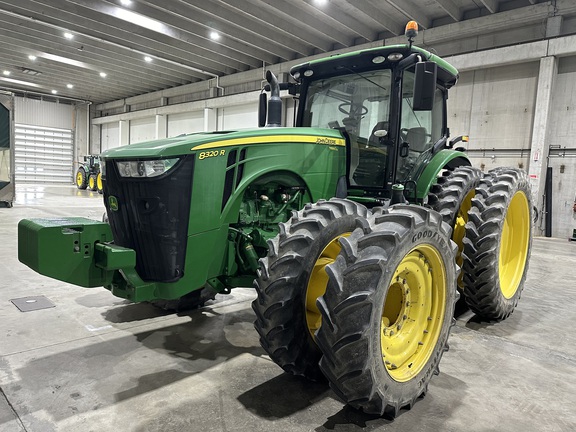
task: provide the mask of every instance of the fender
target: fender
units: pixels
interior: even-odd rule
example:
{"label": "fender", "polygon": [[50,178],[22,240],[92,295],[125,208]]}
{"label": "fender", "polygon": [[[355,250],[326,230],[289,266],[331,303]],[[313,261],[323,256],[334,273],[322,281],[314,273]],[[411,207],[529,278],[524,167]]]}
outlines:
{"label": "fender", "polygon": [[444,149],[435,154],[426,167],[419,178],[417,184],[417,199],[424,199],[427,195],[432,184],[434,184],[435,180],[442,169],[453,169],[459,166],[471,166],[471,163],[465,153],[452,150]]}

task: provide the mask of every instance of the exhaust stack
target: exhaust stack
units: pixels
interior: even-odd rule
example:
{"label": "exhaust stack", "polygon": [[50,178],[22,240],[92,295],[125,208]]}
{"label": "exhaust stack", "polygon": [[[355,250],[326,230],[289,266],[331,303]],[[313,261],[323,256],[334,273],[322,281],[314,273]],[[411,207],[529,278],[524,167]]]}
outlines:
{"label": "exhaust stack", "polygon": [[280,87],[277,79],[275,75],[269,70],[266,73],[266,79],[270,86],[270,90],[271,94],[268,103],[268,122],[265,127],[280,127],[282,118],[282,102],[280,96]]}

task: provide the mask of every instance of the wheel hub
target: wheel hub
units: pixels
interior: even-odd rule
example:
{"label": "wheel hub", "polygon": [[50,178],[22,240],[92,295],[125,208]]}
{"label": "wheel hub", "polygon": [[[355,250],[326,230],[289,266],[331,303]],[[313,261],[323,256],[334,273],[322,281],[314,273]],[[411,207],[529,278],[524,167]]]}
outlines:
{"label": "wheel hub", "polygon": [[388,372],[393,379],[400,382],[406,382],[421,371],[427,362],[435,347],[441,331],[445,310],[446,293],[445,270],[444,265],[437,250],[429,245],[420,245],[405,256],[396,269],[385,300],[381,325],[381,341],[382,357]]}

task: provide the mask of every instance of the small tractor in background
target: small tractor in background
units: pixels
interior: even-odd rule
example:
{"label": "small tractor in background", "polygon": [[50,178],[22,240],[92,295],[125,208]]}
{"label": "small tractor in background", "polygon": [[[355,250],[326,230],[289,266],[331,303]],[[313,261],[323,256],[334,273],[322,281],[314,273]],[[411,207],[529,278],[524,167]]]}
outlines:
{"label": "small tractor in background", "polygon": [[88,188],[89,190],[96,191],[101,194],[103,193],[102,177],[100,167],[100,158],[96,155],[88,155],[83,157],[84,161],[79,163],[79,167],[76,173],[75,182],[78,189],[84,190]]}
{"label": "small tractor in background", "polygon": [[[345,402],[368,413],[393,417],[424,394],[445,350],[459,291],[472,310],[486,320],[503,320],[515,309],[525,281],[532,239],[531,194],[527,174],[515,168],[499,168],[486,173],[472,167],[465,153],[452,147],[460,138],[450,140],[446,106],[449,89],[457,82],[458,70],[437,56],[411,44],[416,30],[410,23],[409,44],[379,47],[315,60],[291,68],[294,83],[278,83],[272,73],[267,73],[270,100],[261,99],[261,122],[267,126],[258,129],[195,134],[112,149],[100,155],[108,224],[81,218],[22,220],[19,224],[19,260],[39,273],[84,287],[104,286],[117,296],[137,302],[146,301],[177,308],[201,305],[209,298],[239,286],[254,286],[258,295],[252,304],[262,347],[285,372],[315,380],[328,379],[333,390]],[[299,102],[295,127],[281,127],[281,89],[295,95]]]}

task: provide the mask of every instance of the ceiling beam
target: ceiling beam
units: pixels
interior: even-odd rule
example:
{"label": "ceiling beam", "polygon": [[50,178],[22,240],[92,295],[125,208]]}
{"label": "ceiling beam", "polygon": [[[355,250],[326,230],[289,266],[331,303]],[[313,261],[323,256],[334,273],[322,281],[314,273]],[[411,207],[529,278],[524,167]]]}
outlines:
{"label": "ceiling beam", "polygon": [[[102,20],[104,15],[113,26],[121,28],[125,28],[131,31],[145,36],[153,40],[157,39],[165,41],[168,45],[178,42],[185,42],[207,50],[210,53],[217,53],[222,56],[240,63],[244,63],[250,67],[258,67],[261,61],[251,56],[243,55],[236,50],[225,45],[216,43],[208,38],[208,33],[203,37],[198,36],[171,24],[160,19],[151,19],[148,15],[136,12],[114,5],[101,2],[96,2],[92,0],[65,0],[65,1],[85,8],[98,14],[95,19]],[[143,9],[147,12],[151,11],[146,5],[138,3],[139,10]],[[50,4],[57,3],[62,0],[41,0]],[[211,43],[210,49],[204,48]],[[162,16],[162,12],[157,12],[158,15]],[[150,22],[145,22],[142,20],[150,20]],[[185,28],[189,25],[190,24],[185,24]],[[170,17],[175,17],[171,13]]]}
{"label": "ceiling beam", "polygon": [[282,18],[293,24],[295,33],[302,26],[308,26],[311,30],[334,43],[338,43],[346,47],[353,46],[354,43],[353,38],[338,30],[340,29],[332,23],[326,23],[323,19],[317,19],[321,16],[316,9],[303,2],[300,2],[301,8],[297,17],[294,13],[294,3],[283,0],[261,0],[262,3],[268,5],[273,13],[280,14]]}
{"label": "ceiling beam", "polygon": [[451,0],[435,0],[438,5],[449,15],[456,21],[461,21],[463,17],[463,11]]}
{"label": "ceiling beam", "polygon": [[499,5],[498,0],[481,0],[481,1],[484,5],[489,11],[489,12],[493,14],[499,11],[498,10]]}
{"label": "ceiling beam", "polygon": [[[532,24],[539,23],[548,16],[548,5],[545,3],[537,4],[494,14],[479,17],[439,27],[428,29],[423,32],[427,44],[431,45],[448,41],[462,39],[462,36],[471,37],[506,30],[513,26],[519,27]],[[565,13],[576,13],[576,3],[572,0],[557,0],[558,7]],[[386,40],[386,44],[402,43],[400,36]]]}
{"label": "ceiling beam", "polygon": [[313,0],[300,0],[300,1],[319,13],[319,18],[324,20],[332,25],[345,27],[354,33],[358,37],[365,39],[365,41],[371,41],[376,39],[378,34],[378,29],[372,28],[366,22],[362,22],[355,18],[357,13],[350,13],[350,4],[346,3],[345,5],[345,10],[341,8],[342,5],[336,2],[323,6],[316,6],[313,2]]}
{"label": "ceiling beam", "polygon": [[[279,37],[280,41],[276,41],[271,30],[257,22],[245,19],[243,25],[236,24],[240,19],[239,15],[222,6],[219,7],[205,0],[201,9],[182,0],[177,2],[163,2],[144,0],[138,3],[137,11],[147,16],[151,16],[178,29],[194,35],[203,39],[206,45],[224,45],[244,55],[257,59],[260,65],[263,61],[270,63],[275,62],[279,59],[290,59],[293,55],[293,51],[302,51],[304,55],[310,49],[304,44],[285,37]],[[217,31],[221,36],[221,41],[216,41],[209,38],[210,31]],[[219,11],[217,16],[215,10]]]}
{"label": "ceiling beam", "polygon": [[422,12],[422,8],[416,6],[408,0],[386,0],[386,2],[395,8],[402,13],[411,20],[416,20],[419,26],[426,29],[431,27],[431,19],[426,15]]}
{"label": "ceiling beam", "polygon": [[[320,37],[317,33],[312,32],[307,26],[302,26],[296,30],[293,24],[270,11],[270,7],[257,0],[244,0],[241,4],[236,0],[212,0],[216,1],[224,7],[230,8],[236,14],[241,22],[250,18],[255,19],[260,21],[272,31],[270,38],[277,43],[282,41],[276,36],[279,32],[301,43],[307,47],[307,54],[298,50],[294,50],[303,55],[310,55],[313,49],[317,49],[326,52],[330,50],[333,44],[324,37]],[[253,29],[248,30],[253,31]]]}
{"label": "ceiling beam", "polygon": [[404,29],[404,25],[402,25],[393,20],[390,16],[386,14],[385,9],[380,6],[377,6],[368,1],[364,2],[359,2],[352,0],[332,0],[344,10],[346,10],[345,5],[347,5],[353,10],[357,10],[368,16],[372,20],[387,31],[395,35],[399,35],[403,33]]}
{"label": "ceiling beam", "polygon": [[[20,66],[36,70],[42,65],[46,68],[59,66],[62,65],[70,71],[79,74],[85,74],[87,78],[91,76],[95,78],[98,77],[100,72],[106,72],[112,80],[113,71],[126,74],[126,78],[131,76],[134,82],[139,84],[144,89],[150,85],[155,85],[161,87],[164,85],[174,85],[177,81],[173,79],[167,79],[159,73],[157,81],[145,71],[128,65],[114,64],[110,62],[110,58],[96,58],[94,55],[87,63],[81,55],[74,54],[75,49],[60,53],[60,55],[52,54],[57,45],[49,41],[39,41],[32,39],[24,40],[22,35],[15,35],[5,28],[0,28],[0,36],[4,43],[2,44],[5,48],[9,47],[22,48],[20,56],[21,63],[16,67]],[[26,57],[30,54],[35,55],[38,59],[32,62]]]}
{"label": "ceiling beam", "polygon": [[71,13],[65,9],[70,7],[65,0],[20,0],[15,4],[0,0],[0,7],[9,13],[17,14],[22,17],[34,20],[107,42],[113,43],[124,48],[154,53],[159,56],[165,55],[170,58],[192,68],[189,60],[193,59],[194,65],[198,69],[206,70],[210,75],[217,73],[222,74],[228,74],[238,70],[246,70],[247,66],[212,50],[207,49],[203,46],[198,46],[157,33],[149,31],[138,26],[132,26],[128,23],[76,6]]}
{"label": "ceiling beam", "polygon": [[171,80],[190,79],[191,76],[195,78],[205,78],[204,74],[189,69],[182,65],[175,67],[165,61],[155,61],[148,63],[144,62],[144,54],[120,48],[109,43],[105,43],[77,34],[73,41],[63,41],[62,31],[40,24],[36,21],[29,21],[26,26],[26,33],[22,36],[22,22],[0,13],[0,29],[10,31],[14,38],[21,38],[25,41],[41,45],[48,41],[52,43],[51,53],[71,52],[81,62],[86,55],[93,55],[97,58],[102,58],[108,65],[110,59],[114,59],[114,65],[124,66],[133,71],[135,65],[141,64],[144,68],[139,68],[135,71],[145,74],[149,71],[155,71],[161,78]]}

